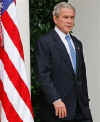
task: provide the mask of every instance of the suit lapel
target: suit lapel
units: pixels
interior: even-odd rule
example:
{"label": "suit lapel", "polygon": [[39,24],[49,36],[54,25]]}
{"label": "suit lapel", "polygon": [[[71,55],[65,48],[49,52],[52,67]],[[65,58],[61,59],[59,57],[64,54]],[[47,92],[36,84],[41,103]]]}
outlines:
{"label": "suit lapel", "polygon": [[76,39],[71,35],[71,37],[73,41],[75,47],[76,53],[76,74],[78,72],[78,68],[79,60],[79,53],[78,53],[80,49]]}
{"label": "suit lapel", "polygon": [[64,59],[65,64],[67,62],[69,64],[70,68],[68,69],[71,69],[72,72],[74,72],[70,58],[70,57],[67,51],[65,46],[59,36],[56,32],[57,31],[54,31],[54,35],[55,41],[57,48],[59,48],[60,52],[59,50],[61,57],[62,55],[62,59]]}

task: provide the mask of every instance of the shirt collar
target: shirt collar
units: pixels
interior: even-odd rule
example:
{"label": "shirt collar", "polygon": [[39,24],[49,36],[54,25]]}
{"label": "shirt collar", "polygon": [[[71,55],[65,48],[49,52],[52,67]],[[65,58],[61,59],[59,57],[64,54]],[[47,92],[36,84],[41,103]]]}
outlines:
{"label": "shirt collar", "polygon": [[[54,29],[55,29],[55,30],[58,34],[58,35],[64,39],[65,39],[66,34],[60,30],[56,25]],[[69,32],[67,35],[71,36],[70,35]]]}

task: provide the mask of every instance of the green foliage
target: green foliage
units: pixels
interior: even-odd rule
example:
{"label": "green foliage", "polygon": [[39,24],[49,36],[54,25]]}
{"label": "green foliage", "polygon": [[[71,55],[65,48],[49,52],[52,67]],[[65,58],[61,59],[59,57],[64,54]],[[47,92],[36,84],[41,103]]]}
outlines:
{"label": "green foliage", "polygon": [[[52,19],[52,11],[55,4],[64,0],[30,0],[30,33],[31,31],[30,35],[31,41],[30,40],[31,46],[31,74],[32,90],[32,102],[34,110],[35,120],[35,122],[39,122],[38,113],[38,103],[39,89],[39,85],[36,81],[36,78],[34,70],[35,65],[34,54],[33,56],[34,52],[34,49],[35,41],[40,38],[40,36],[47,32],[52,28],[53,28],[54,25]],[[66,2],[69,0],[65,0]]]}

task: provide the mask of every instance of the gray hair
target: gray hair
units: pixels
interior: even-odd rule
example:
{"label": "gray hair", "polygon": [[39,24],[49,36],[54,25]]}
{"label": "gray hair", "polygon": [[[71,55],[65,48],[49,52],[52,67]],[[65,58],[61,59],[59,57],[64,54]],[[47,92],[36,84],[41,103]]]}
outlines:
{"label": "gray hair", "polygon": [[71,9],[75,12],[76,11],[75,8],[70,4],[72,3],[63,2],[61,2],[57,4],[56,5],[54,8],[52,13],[54,17],[55,16],[58,17],[60,12],[61,8],[67,8]]}

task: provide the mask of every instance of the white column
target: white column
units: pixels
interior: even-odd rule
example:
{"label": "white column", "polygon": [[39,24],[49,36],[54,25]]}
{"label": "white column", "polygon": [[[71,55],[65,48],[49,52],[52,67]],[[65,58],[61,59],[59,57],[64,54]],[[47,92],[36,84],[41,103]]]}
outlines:
{"label": "white column", "polygon": [[16,0],[17,13],[17,17],[19,28],[20,33],[22,42],[23,44],[24,50],[25,62],[26,66],[26,70],[29,82],[30,80],[30,40],[29,25],[29,0]]}
{"label": "white column", "polygon": [[76,22],[75,27],[73,31],[77,36],[78,37],[82,40],[84,48],[84,53],[87,69],[88,89],[89,91],[90,100],[91,98],[90,106],[92,113],[94,122],[99,122],[100,118],[100,14],[99,16],[100,8],[100,0],[68,0],[75,6],[76,10]]}

